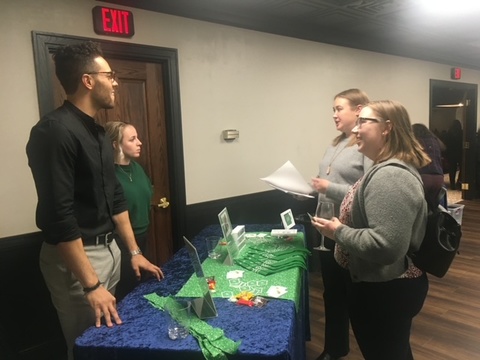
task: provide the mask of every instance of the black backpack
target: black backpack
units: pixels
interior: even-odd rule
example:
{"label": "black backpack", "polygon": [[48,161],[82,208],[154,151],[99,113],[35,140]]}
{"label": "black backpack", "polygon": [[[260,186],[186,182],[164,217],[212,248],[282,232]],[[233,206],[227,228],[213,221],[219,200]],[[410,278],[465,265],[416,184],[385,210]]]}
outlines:
{"label": "black backpack", "polygon": [[[426,198],[429,211],[428,211],[426,231],[422,242],[418,251],[408,253],[415,266],[423,271],[440,278],[444,276],[448,270],[455,256],[458,252],[462,233],[461,226],[449,212],[441,205],[431,205]],[[446,189],[442,188],[438,196],[438,203],[446,197]],[[391,165],[400,167],[410,171],[406,166],[396,163],[392,163]],[[445,206],[447,206],[447,202],[445,200]]]}
{"label": "black backpack", "polygon": [[[455,256],[458,252],[462,233],[460,224],[455,219],[441,204],[437,207],[432,209],[429,205],[429,211],[427,219],[427,226],[424,238],[418,251],[409,254],[415,266],[423,271],[440,278],[444,276],[448,270]],[[444,196],[446,190],[442,189],[439,198]]]}

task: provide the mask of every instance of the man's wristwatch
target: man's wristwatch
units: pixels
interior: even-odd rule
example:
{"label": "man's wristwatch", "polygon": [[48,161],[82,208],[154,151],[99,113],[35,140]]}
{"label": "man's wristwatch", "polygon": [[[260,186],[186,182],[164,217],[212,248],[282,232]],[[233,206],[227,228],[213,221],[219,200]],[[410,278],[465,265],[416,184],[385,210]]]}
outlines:
{"label": "man's wristwatch", "polygon": [[137,248],[137,249],[130,252],[130,253],[132,257],[137,255],[141,255],[142,254],[142,250],[141,252],[140,248]]}

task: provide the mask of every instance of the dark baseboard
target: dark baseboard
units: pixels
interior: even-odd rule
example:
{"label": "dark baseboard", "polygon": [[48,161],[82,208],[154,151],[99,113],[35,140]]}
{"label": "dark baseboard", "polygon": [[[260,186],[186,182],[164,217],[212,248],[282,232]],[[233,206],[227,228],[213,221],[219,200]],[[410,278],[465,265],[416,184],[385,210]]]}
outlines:
{"label": "dark baseboard", "polygon": [[[39,254],[42,242],[42,235],[38,232],[0,239],[0,359],[11,360],[63,360],[66,349],[58,319],[39,267]],[[219,223],[218,214],[223,208],[227,207],[233,224],[281,224],[280,213],[290,208],[295,216],[315,211],[316,199],[298,201],[291,196],[275,190],[200,203],[187,206],[185,236],[192,238],[208,225]],[[175,239],[176,250],[183,246],[183,239]]]}
{"label": "dark baseboard", "polygon": [[65,352],[65,345],[57,316],[39,268],[39,254],[42,241],[40,233],[34,233],[0,239],[0,286],[2,290],[0,294],[0,333],[1,339],[0,359],[24,360],[37,359],[63,359],[58,355]]}

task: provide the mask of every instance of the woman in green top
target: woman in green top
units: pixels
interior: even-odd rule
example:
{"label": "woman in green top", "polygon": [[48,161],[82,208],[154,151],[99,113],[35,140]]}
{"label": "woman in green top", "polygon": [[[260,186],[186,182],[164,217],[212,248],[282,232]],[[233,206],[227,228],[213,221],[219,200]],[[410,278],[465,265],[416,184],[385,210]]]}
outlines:
{"label": "woman in green top", "polygon": [[[116,176],[121,184],[128,204],[128,210],[131,223],[137,243],[144,254],[146,251],[147,235],[150,218],[150,204],[153,193],[151,181],[141,166],[133,160],[140,156],[142,143],[139,139],[135,127],[131,124],[115,121],[106,123],[105,129],[112,142],[114,150],[114,156]],[[122,256],[121,279],[116,289],[116,293],[117,301],[121,299],[135,287],[137,280],[135,275],[130,265],[131,256],[128,250],[120,246],[122,251]]]}

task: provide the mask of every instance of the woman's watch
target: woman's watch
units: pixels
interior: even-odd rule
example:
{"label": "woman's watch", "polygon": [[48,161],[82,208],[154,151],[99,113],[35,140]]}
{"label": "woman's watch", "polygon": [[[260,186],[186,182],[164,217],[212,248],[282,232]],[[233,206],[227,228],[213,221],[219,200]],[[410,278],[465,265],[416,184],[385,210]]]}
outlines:
{"label": "woman's watch", "polygon": [[135,249],[137,250],[130,251],[130,253],[132,257],[137,255],[141,255],[142,254],[142,250],[141,252],[140,248]]}

